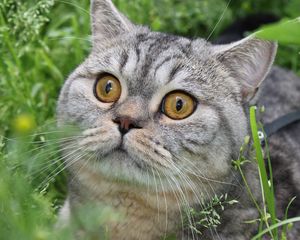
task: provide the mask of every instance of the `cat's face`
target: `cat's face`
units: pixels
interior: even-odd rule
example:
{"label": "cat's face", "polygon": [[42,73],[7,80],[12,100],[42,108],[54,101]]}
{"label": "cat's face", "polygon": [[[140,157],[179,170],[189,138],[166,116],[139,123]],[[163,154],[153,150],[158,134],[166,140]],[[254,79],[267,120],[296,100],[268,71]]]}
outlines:
{"label": "cat's face", "polygon": [[[273,59],[275,46],[267,42],[249,39],[228,46],[213,46],[203,40],[194,40],[152,32],[146,28],[134,26],[114,8],[110,1],[99,0],[92,3],[93,25],[93,50],[84,63],[76,69],[66,82],[63,88],[58,105],[58,117],[60,125],[71,123],[80,126],[82,133],[76,142],[71,144],[84,153],[76,160],[85,162],[101,174],[110,177],[166,189],[176,184],[188,187],[196,186],[199,191],[207,191],[211,183],[226,181],[230,175],[231,160],[236,157],[243,140],[247,133],[247,120],[243,108],[246,98],[251,95],[265,76]],[[163,183],[157,184],[158,179]],[[70,158],[69,163],[75,160]]]}

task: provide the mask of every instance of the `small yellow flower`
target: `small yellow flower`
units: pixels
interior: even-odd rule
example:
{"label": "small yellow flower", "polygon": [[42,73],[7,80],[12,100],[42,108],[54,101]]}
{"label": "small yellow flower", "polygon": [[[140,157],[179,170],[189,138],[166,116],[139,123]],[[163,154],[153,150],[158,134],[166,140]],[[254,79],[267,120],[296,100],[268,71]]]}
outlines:
{"label": "small yellow flower", "polygon": [[35,122],[34,117],[32,115],[28,114],[22,114],[18,116],[17,116],[14,121],[14,129],[19,133],[27,133],[34,129],[36,125]]}

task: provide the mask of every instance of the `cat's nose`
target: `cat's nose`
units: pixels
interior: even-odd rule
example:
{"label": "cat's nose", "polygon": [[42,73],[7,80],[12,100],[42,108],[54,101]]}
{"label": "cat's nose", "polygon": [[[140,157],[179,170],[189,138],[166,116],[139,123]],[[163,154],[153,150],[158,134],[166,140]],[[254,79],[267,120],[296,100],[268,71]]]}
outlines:
{"label": "cat's nose", "polygon": [[130,131],[131,129],[136,128],[138,129],[143,127],[140,125],[138,120],[130,118],[131,117],[127,117],[123,116],[125,117],[118,117],[113,120],[113,122],[118,124],[119,125],[119,129],[122,135],[124,135]]}

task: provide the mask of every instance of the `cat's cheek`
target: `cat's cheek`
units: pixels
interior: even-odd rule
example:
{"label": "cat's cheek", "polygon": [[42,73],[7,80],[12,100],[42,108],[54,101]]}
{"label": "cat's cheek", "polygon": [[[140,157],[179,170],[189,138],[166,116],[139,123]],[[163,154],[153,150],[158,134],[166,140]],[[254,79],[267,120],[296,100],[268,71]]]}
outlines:
{"label": "cat's cheek", "polygon": [[199,147],[199,151],[195,149],[195,152],[201,152],[202,145],[208,145],[213,141],[217,134],[221,126],[220,119],[216,110],[211,107],[207,106],[202,106],[197,108],[194,113],[190,116],[184,119],[180,120],[174,120],[170,118],[163,114],[159,118],[160,131],[158,132],[163,132],[163,138],[165,139],[165,143],[169,141],[166,138],[171,138],[182,145],[195,145],[194,147],[198,149]]}
{"label": "cat's cheek", "polygon": [[100,120],[96,128],[93,128],[85,130],[82,134],[83,138],[80,140],[79,145],[81,147],[86,151],[92,152],[96,152],[101,156],[105,155],[109,153],[120,146],[122,137],[120,132],[115,124],[108,120],[103,120],[103,118],[101,122]]}

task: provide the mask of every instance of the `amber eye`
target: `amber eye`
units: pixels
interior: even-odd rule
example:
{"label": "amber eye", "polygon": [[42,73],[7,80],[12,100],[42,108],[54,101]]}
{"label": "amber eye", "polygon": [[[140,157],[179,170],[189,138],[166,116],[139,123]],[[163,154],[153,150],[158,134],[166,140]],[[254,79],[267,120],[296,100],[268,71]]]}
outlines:
{"label": "amber eye", "polygon": [[121,92],[121,86],[119,80],[115,77],[111,75],[107,74],[108,75],[103,75],[99,78],[97,80],[95,84],[94,91],[95,96],[101,101],[105,103],[109,103],[116,102],[120,98]]}
{"label": "amber eye", "polygon": [[166,95],[163,101],[162,106],[162,112],[170,118],[176,120],[180,120],[186,118],[191,115],[194,111],[196,107],[196,102],[194,98],[188,94],[184,92],[180,91],[175,91]]}

